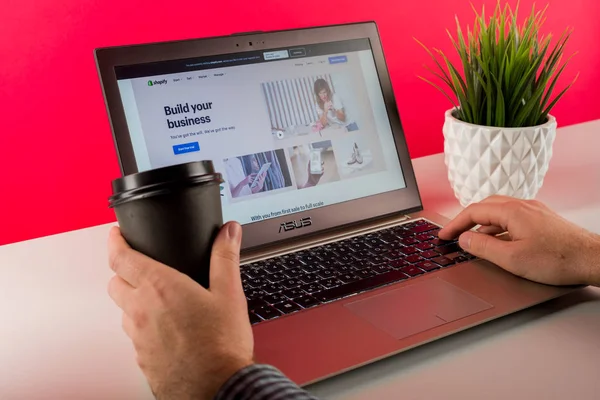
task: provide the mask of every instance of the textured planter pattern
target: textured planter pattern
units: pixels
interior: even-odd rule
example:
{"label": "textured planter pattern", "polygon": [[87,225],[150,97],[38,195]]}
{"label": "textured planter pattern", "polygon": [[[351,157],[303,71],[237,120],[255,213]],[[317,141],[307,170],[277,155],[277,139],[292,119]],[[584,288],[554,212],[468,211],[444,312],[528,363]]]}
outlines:
{"label": "textured planter pattern", "polygon": [[448,177],[455,195],[463,207],[482,200],[491,195],[498,194],[524,199],[533,199],[541,187],[552,156],[552,148],[556,133],[556,119],[550,115],[548,122],[539,126],[524,128],[501,128],[481,126],[465,123],[453,117],[450,109],[446,112],[443,130],[445,140],[444,144],[445,160],[448,171]]}

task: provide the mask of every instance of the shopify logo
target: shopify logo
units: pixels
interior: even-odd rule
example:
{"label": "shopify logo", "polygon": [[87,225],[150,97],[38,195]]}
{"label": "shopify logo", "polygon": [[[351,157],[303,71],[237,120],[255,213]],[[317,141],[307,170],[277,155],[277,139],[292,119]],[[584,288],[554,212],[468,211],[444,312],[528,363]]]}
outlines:
{"label": "shopify logo", "polygon": [[160,81],[154,80],[155,81],[149,80],[147,81],[148,86],[160,85],[167,84],[167,79],[164,79]]}

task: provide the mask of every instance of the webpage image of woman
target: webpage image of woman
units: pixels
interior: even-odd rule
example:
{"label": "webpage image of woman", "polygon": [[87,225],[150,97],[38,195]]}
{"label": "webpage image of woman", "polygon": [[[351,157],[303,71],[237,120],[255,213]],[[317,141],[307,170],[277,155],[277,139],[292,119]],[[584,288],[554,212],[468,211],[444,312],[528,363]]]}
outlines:
{"label": "webpage image of woman", "polygon": [[275,151],[268,151],[243,157],[243,167],[247,174],[257,174],[263,164],[270,162],[271,164],[270,168],[266,171],[262,192],[280,189],[286,187],[286,180],[283,174],[280,162]]}
{"label": "webpage image of woman", "polygon": [[324,127],[335,125],[346,127],[348,131],[358,130],[358,128],[355,123],[348,118],[341,96],[333,91],[327,81],[322,78],[317,78],[314,83],[314,91],[316,102],[316,110],[319,118],[318,122]]}

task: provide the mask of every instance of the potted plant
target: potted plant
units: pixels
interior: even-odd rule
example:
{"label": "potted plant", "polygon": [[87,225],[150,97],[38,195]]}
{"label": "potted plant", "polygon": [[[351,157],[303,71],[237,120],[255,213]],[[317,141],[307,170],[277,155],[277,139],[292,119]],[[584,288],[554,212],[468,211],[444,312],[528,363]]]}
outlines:
{"label": "potted plant", "polygon": [[467,27],[466,39],[456,17],[457,38],[448,33],[461,63],[457,68],[442,51],[436,49],[432,51],[417,40],[435,61],[436,70],[425,67],[450,89],[450,93],[428,79],[421,78],[441,91],[452,102],[453,107],[445,113],[445,121],[443,126],[445,159],[449,180],[456,196],[463,207],[494,194],[501,194],[526,199],[533,199],[542,185],[552,154],[552,148],[556,133],[557,122],[550,112],[574,81],[553,97],[552,93],[569,60],[561,64],[563,52],[572,31],[566,29],[553,46],[551,35],[542,36],[540,32],[546,9],[537,11],[533,8],[530,14],[520,25],[517,20],[518,6],[514,13],[508,4],[501,8],[499,2],[492,16],[486,21],[484,8],[480,15],[474,8],[475,16],[474,28]]}

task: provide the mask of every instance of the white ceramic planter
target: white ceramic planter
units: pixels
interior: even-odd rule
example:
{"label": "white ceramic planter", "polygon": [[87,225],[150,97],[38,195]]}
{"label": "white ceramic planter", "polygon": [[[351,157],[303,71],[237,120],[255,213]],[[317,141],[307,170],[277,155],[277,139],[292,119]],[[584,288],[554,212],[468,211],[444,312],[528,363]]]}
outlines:
{"label": "white ceramic planter", "polygon": [[498,194],[524,199],[533,199],[541,187],[552,156],[552,148],[556,133],[556,119],[551,115],[545,124],[526,128],[500,128],[474,125],[460,121],[452,115],[452,110],[448,110],[445,115],[445,122],[443,127],[445,160],[448,171],[448,178],[456,196],[463,207],[482,200],[491,195]]}

